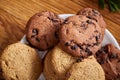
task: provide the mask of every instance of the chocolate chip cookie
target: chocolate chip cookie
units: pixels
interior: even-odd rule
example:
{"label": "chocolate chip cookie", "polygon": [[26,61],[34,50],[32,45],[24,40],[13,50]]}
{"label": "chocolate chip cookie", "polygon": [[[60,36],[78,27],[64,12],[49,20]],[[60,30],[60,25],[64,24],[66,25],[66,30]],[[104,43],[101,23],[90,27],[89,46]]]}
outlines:
{"label": "chocolate chip cookie", "polygon": [[54,13],[49,11],[44,11],[42,12],[37,13],[30,18],[26,26],[26,35],[27,39],[31,45],[41,50],[46,50],[52,47],[58,43],[59,39],[58,35],[58,31],[60,27],[61,23],[62,25],[63,19],[61,19],[57,16],[58,15]]}
{"label": "chocolate chip cookie", "polygon": [[106,24],[104,20],[103,19],[102,15],[96,10],[91,8],[83,8],[85,9],[81,9],[81,10],[77,12],[77,15],[84,15],[88,17],[88,18],[93,20],[97,22],[101,28],[102,30],[102,35],[104,36]]}
{"label": "chocolate chip cookie", "polygon": [[3,52],[1,56],[1,61],[0,59],[1,65],[0,63],[1,71],[1,72],[5,80],[37,80],[39,77],[42,71],[42,65],[41,60],[38,54],[35,49],[32,48],[24,44],[20,43],[15,43],[10,45],[3,51]]}
{"label": "chocolate chip cookie", "polygon": [[68,53],[72,54],[73,56],[82,57],[84,58],[85,57],[89,56],[93,54],[96,54],[94,53],[98,51],[97,50],[101,47],[101,42],[103,38],[103,35],[101,33],[101,29],[98,24],[94,20],[90,19],[86,16],[82,15],[74,15],[76,16],[72,16],[66,19],[64,23],[59,32],[60,42],[61,47],[62,45],[62,49]]}
{"label": "chocolate chip cookie", "polygon": [[107,45],[101,48],[96,54],[96,58],[99,64],[101,64],[102,67],[105,72],[105,74],[106,80],[120,80],[120,50],[115,47],[115,46],[111,44],[107,44]]}
{"label": "chocolate chip cookie", "polygon": [[105,80],[105,77],[104,72],[101,66],[99,65],[94,57],[95,56],[91,56],[85,59],[80,62],[74,63],[71,67],[70,69],[69,67],[69,69],[66,75],[67,75],[66,78],[66,80]]}

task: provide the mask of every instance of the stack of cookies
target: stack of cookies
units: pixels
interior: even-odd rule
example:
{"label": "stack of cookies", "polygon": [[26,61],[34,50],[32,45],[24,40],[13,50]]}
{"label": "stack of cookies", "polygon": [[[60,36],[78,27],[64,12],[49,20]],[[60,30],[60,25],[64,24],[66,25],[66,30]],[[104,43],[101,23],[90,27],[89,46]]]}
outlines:
{"label": "stack of cookies", "polygon": [[85,8],[85,9],[78,11],[77,15],[71,16],[65,19],[65,20],[60,18],[57,14],[54,13],[49,11],[45,11],[37,13],[30,18],[26,26],[26,36],[28,41],[31,46],[40,50],[41,51],[49,50],[48,51],[48,52],[44,59],[44,64],[43,73],[46,79],[47,80],[93,80],[105,80],[105,77],[103,69],[94,57],[95,53],[101,48],[101,43],[103,39],[106,25],[100,13],[96,10],[89,8]]}
{"label": "stack of cookies", "polygon": [[[112,44],[109,44],[104,47],[101,47],[101,43],[103,40],[106,25],[101,14],[96,10],[91,8],[86,8],[77,12],[77,14],[73,16],[71,16],[65,19],[60,18],[58,15],[53,12],[49,11],[43,11],[35,14],[31,17],[27,23],[26,28],[26,38],[29,43],[28,45],[19,43],[16,43],[9,46],[5,49],[1,57],[1,72],[3,79],[8,80],[37,80],[42,71],[46,80],[120,80],[120,50],[116,49]],[[47,51],[47,53],[43,59],[42,61],[41,59],[36,51],[36,50],[45,51]]]}

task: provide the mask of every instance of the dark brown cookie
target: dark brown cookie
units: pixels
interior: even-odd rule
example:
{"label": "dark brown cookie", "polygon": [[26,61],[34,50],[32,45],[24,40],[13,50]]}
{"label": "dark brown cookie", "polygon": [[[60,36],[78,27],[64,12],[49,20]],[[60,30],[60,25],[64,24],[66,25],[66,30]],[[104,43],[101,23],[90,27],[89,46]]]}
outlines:
{"label": "dark brown cookie", "polygon": [[104,36],[106,24],[104,20],[103,19],[102,15],[96,10],[91,8],[83,8],[85,9],[81,9],[81,10],[77,12],[77,15],[84,15],[88,17],[90,19],[94,20],[98,23],[102,30],[102,35]]}
{"label": "dark brown cookie", "polygon": [[73,55],[73,56],[86,57],[93,54],[100,48],[102,39],[104,37],[101,34],[101,29],[97,23],[93,20],[90,19],[83,15],[75,15],[77,16],[72,16],[66,19],[64,23],[59,32],[61,33],[59,33],[60,37],[59,35],[60,39],[60,43],[64,51],[65,51]]}
{"label": "dark brown cookie", "polygon": [[45,11],[43,12],[37,13],[30,18],[26,26],[26,35],[27,39],[31,45],[41,50],[45,50],[50,48],[57,44],[59,40],[58,37],[58,32],[59,28],[63,21],[63,19],[61,19],[54,13],[49,11]]}
{"label": "dark brown cookie", "polygon": [[101,65],[105,73],[106,80],[120,80],[120,49],[119,51],[116,47],[115,49],[115,46],[111,44],[107,44],[107,45],[101,48],[96,54],[96,58],[97,60]]}

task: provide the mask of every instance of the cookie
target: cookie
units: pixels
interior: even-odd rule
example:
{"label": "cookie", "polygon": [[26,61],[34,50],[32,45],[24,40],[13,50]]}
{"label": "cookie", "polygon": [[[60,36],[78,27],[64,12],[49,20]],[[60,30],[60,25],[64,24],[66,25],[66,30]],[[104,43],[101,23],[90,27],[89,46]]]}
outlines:
{"label": "cookie", "polygon": [[94,57],[95,56],[91,56],[87,58],[82,61],[83,62],[74,63],[69,70],[66,75],[67,75],[66,80],[105,80],[105,77],[104,72],[101,66],[99,65]]}
{"label": "cookie", "polygon": [[46,50],[53,47],[54,46],[58,43],[59,39],[58,35],[58,31],[60,27],[61,23],[62,25],[63,19],[62,19],[57,16],[58,15],[54,13],[49,11],[44,11],[42,12],[37,13],[31,17],[27,23],[26,28],[26,36],[29,43],[33,46],[41,50]]}
{"label": "cookie", "polygon": [[84,15],[88,17],[88,18],[93,20],[97,22],[101,28],[102,30],[102,35],[104,36],[106,24],[104,20],[103,19],[102,15],[96,10],[91,8],[86,8],[79,10],[77,13],[77,15]]}
{"label": "cookie", "polygon": [[72,54],[73,56],[82,57],[86,57],[90,55],[95,54],[96,51],[97,53],[97,51],[101,46],[101,42],[103,38],[102,34],[101,33],[101,29],[97,23],[95,21],[90,19],[83,15],[74,15],[76,16],[72,16],[66,19],[64,23],[61,27],[60,32],[59,30],[60,44],[62,48],[62,49],[68,53]]}
{"label": "cookie", "polygon": [[120,80],[120,50],[115,47],[115,46],[111,44],[107,44],[107,45],[101,48],[96,54],[96,58],[99,63],[102,67],[105,72],[105,74],[106,80]]}
{"label": "cookie", "polygon": [[37,80],[40,75],[42,71],[42,67],[41,60],[38,54],[35,49],[32,48],[24,44],[20,43],[16,43],[9,45],[3,52],[1,58],[1,63],[0,67],[1,65],[2,74],[5,80]]}
{"label": "cookie", "polygon": [[44,67],[43,72],[46,79],[47,80],[64,80],[66,76],[65,77],[66,72],[69,68],[76,60],[76,59],[69,54],[68,54],[61,49],[60,46],[56,46],[52,51],[48,52],[47,56],[45,58],[44,63]]}

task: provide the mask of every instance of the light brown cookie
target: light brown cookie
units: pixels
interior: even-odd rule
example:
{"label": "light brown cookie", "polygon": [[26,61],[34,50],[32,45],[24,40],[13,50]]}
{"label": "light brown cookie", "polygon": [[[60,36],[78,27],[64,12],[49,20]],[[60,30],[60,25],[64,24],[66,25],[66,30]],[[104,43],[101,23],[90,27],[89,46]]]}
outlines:
{"label": "light brown cookie", "polygon": [[104,72],[101,66],[99,65],[94,57],[95,56],[91,56],[85,59],[80,62],[76,63],[74,63],[67,73],[67,75],[66,73],[67,77],[66,80],[105,80],[105,77]]}
{"label": "light brown cookie", "polygon": [[44,63],[44,67],[43,72],[46,79],[47,80],[64,80],[66,76],[66,74],[65,76],[66,72],[69,68],[76,60],[76,59],[69,54],[66,53],[62,50],[61,50],[60,46],[56,46],[52,51],[48,52],[48,53],[45,59]]}
{"label": "light brown cookie", "polygon": [[41,50],[46,50],[55,46],[58,42],[59,41],[58,32],[59,29],[61,24],[62,24],[63,20],[64,19],[59,18],[58,15],[52,12],[48,11],[45,11],[37,13],[31,17],[27,23],[26,28],[26,35],[27,39],[31,45]]}
{"label": "light brown cookie", "polygon": [[102,16],[99,11],[96,10],[91,8],[86,8],[79,10],[77,13],[77,15],[84,15],[88,17],[88,18],[93,20],[97,22],[101,28],[102,30],[102,35],[104,36],[106,25],[106,24]]}
{"label": "light brown cookie", "polygon": [[90,19],[83,15],[74,15],[76,16],[72,16],[66,19],[64,23],[59,32],[60,42],[60,46],[61,44],[62,49],[68,53],[72,54],[73,56],[84,57],[91,56],[89,55],[96,54],[94,53],[98,51],[97,50],[101,47],[101,43],[103,38],[101,31],[101,28],[99,26],[95,21]]}
{"label": "light brown cookie", "polygon": [[9,45],[3,52],[1,58],[1,64],[2,74],[5,79],[6,80],[37,80],[40,75],[42,71],[42,67],[41,60],[38,54],[35,49],[32,48],[24,44],[20,43],[16,43]]}

